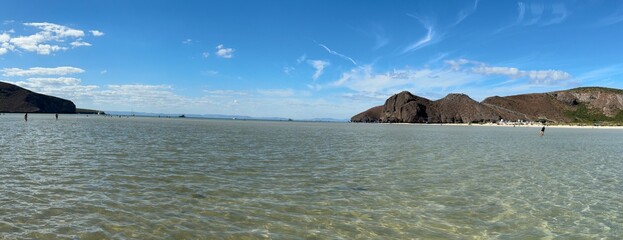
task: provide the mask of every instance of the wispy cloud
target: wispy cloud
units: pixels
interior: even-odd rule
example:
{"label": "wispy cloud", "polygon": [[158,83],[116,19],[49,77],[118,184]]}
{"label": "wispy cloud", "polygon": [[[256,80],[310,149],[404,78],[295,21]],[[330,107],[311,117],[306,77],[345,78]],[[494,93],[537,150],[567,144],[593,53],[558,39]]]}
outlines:
{"label": "wispy cloud", "polygon": [[76,40],[78,41],[74,41],[70,43],[71,46],[75,48],[78,47],[87,46],[91,46],[91,44],[87,42],[85,42],[80,39]]}
{"label": "wispy cloud", "polygon": [[[511,78],[528,78],[532,84],[555,85],[562,85],[566,84],[564,81],[572,79],[572,75],[564,71],[558,70],[522,70],[514,67],[496,66],[491,66],[481,62],[464,59],[457,60],[449,60],[445,62],[448,64],[453,71],[467,71],[474,74],[491,75],[496,75],[505,76]],[[467,65],[467,69],[463,67]]]}
{"label": "wispy cloud", "polygon": [[541,20],[545,8],[544,4],[540,3],[531,3],[529,6],[530,14],[531,18],[528,20],[522,23],[522,24],[527,26],[536,24],[537,23]]}
{"label": "wispy cloud", "polygon": [[621,22],[623,22],[623,5],[621,5],[614,13],[600,20],[599,19],[598,25],[603,26],[607,26],[620,23]]}
{"label": "wispy cloud", "polygon": [[374,28],[375,29],[372,34],[375,40],[375,45],[373,49],[375,50],[385,46],[390,42],[390,39],[385,32],[384,28],[380,25],[375,25]]}
{"label": "wispy cloud", "polygon": [[482,99],[491,95],[491,89],[496,88],[496,94],[518,94],[533,89],[554,89],[560,86],[567,86],[577,84],[576,80],[569,73],[559,70],[535,70],[512,67],[493,66],[481,62],[465,59],[445,60],[446,66],[433,68],[427,67],[414,69],[409,67],[377,72],[372,65],[362,65],[342,73],[340,78],[323,87],[344,88],[351,90],[350,97],[376,99],[385,98],[397,92],[408,90],[421,96],[433,99],[437,99],[453,92],[460,92],[465,93],[476,99]]}
{"label": "wispy cloud", "polygon": [[189,38],[190,39],[186,39],[182,41],[182,44],[187,45],[191,45],[193,42],[193,40]]}
{"label": "wispy cloud", "polygon": [[518,2],[517,5],[517,9],[518,15],[515,24],[521,24],[521,22],[523,22],[525,15],[526,10],[526,6],[525,3],[521,2]]}
{"label": "wispy cloud", "polygon": [[105,33],[97,30],[90,30],[89,32],[94,36],[97,37],[105,35],[103,34]]}
{"label": "wispy cloud", "polygon": [[426,30],[426,35],[418,40],[414,42],[413,42],[403,49],[401,53],[403,54],[408,53],[437,42],[441,39],[440,38],[437,34],[432,23],[428,20],[424,20],[416,16],[412,15],[407,15],[418,20]]}
{"label": "wispy cloud", "polygon": [[277,97],[291,97],[296,95],[296,91],[292,89],[264,89],[262,90],[257,90],[258,93],[263,95]]}
{"label": "wispy cloud", "polygon": [[38,76],[55,76],[60,75],[60,76],[72,74],[82,73],[85,71],[79,68],[73,67],[65,66],[63,67],[48,68],[40,67],[33,67],[28,69],[12,68],[5,68],[1,70],[3,76],[10,77]]}
{"label": "wispy cloud", "polygon": [[307,56],[308,55],[304,54],[302,55],[298,58],[296,60],[298,64],[305,62],[307,58]]}
{"label": "wispy cloud", "polygon": [[287,75],[292,75],[292,72],[296,71],[295,70],[295,68],[290,66],[287,66],[283,67],[283,72]]}
{"label": "wispy cloud", "polygon": [[548,20],[542,23],[543,26],[558,24],[562,22],[568,17],[569,13],[564,3],[556,3],[552,5],[551,18]]}
{"label": "wispy cloud", "polygon": [[454,26],[460,24],[460,23],[475,12],[476,12],[478,6],[479,0],[475,0],[473,6],[470,7],[462,10],[458,13],[457,20],[451,25]]}
{"label": "wispy cloud", "polygon": [[453,71],[449,69],[439,68],[427,68],[415,69],[409,68],[395,69],[388,71],[376,72],[372,65],[364,65],[343,73],[339,79],[330,83],[327,87],[343,87],[351,90],[355,92],[352,96],[359,98],[382,99],[386,98],[391,95],[404,90],[408,90],[425,97],[434,98],[440,97],[443,92],[451,92],[463,86],[475,83],[479,81],[480,77],[476,75]]}
{"label": "wispy cloud", "polygon": [[541,26],[543,27],[562,23],[569,17],[570,13],[565,3],[555,3],[550,5],[546,5],[542,3],[531,3],[517,2],[517,16],[516,21],[494,31],[496,34],[514,27],[525,26]]}
{"label": "wispy cloud", "polygon": [[335,55],[339,57],[348,61],[349,61],[355,65],[357,65],[357,64],[352,58],[339,53],[328,48],[326,45],[318,43],[319,46],[323,48],[328,52],[331,54]]}
{"label": "wispy cloud", "polygon": [[327,61],[319,60],[308,60],[307,62],[315,69],[315,73],[313,74],[312,78],[314,81],[320,77],[323,73],[326,66],[330,65],[331,64]]}
{"label": "wispy cloud", "polygon": [[592,84],[599,85],[610,85],[606,83],[614,81],[620,81],[620,78],[623,77],[623,64],[617,64],[613,65],[607,66],[601,68],[595,69],[579,75],[574,79],[582,83]]}
{"label": "wispy cloud", "polygon": [[235,50],[232,48],[225,48],[223,44],[221,44],[216,47],[217,51],[216,50],[216,55],[223,58],[232,58]]}

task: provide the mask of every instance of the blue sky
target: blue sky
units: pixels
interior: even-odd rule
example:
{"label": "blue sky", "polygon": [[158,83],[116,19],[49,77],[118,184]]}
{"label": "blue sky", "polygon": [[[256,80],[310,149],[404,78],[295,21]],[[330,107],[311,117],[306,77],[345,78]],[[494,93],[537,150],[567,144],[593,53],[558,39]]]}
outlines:
{"label": "blue sky", "polygon": [[487,97],[559,90],[583,86],[623,87],[623,1],[578,1],[370,1],[236,1],[21,1],[3,1],[0,11],[0,80],[17,84],[35,91],[70,99],[79,107],[115,111],[132,111],[179,114],[225,114],[302,119],[327,117],[346,118],[371,107],[383,104],[387,97],[404,90],[436,101],[449,93],[464,93],[479,101]]}

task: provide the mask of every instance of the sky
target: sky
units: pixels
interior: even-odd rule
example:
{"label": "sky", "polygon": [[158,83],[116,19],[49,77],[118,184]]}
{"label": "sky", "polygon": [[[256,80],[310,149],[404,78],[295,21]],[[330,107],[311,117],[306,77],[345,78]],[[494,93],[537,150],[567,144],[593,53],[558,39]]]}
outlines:
{"label": "sky", "polygon": [[96,0],[49,1],[10,0],[1,2],[0,13],[0,81],[12,83],[34,91],[71,100],[79,107],[109,111],[126,111],[175,114],[217,114],[300,119],[323,118],[346,119],[369,108],[383,104],[389,96],[405,90],[422,97],[437,100],[450,93],[465,93],[478,102],[487,97],[562,90],[585,86],[623,88],[623,2],[602,0],[536,1],[458,0],[436,1],[310,0],[146,1]]}

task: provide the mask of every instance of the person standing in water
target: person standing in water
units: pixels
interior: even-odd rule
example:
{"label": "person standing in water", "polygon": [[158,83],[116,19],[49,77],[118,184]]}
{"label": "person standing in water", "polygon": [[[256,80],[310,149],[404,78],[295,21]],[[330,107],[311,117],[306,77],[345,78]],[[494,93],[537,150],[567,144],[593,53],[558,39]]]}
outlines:
{"label": "person standing in water", "polygon": [[58,113],[55,114],[55,119],[58,120]]}
{"label": "person standing in water", "polygon": [[27,123],[28,119],[28,115],[29,114],[25,113],[24,118],[24,119]]}
{"label": "person standing in water", "polygon": [[540,136],[543,137],[544,135],[545,130],[545,126],[543,126],[540,131]]}

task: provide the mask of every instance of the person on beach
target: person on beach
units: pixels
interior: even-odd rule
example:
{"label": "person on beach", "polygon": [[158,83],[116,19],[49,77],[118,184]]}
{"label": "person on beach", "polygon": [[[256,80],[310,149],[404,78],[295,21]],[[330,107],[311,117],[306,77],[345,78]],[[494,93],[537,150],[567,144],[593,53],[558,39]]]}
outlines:
{"label": "person on beach", "polygon": [[543,126],[540,131],[540,136],[543,137],[544,135],[545,130],[545,126]]}
{"label": "person on beach", "polygon": [[24,118],[24,119],[27,123],[28,119],[28,115],[29,114],[25,113]]}
{"label": "person on beach", "polygon": [[58,113],[56,113],[55,116],[56,120],[58,120]]}

